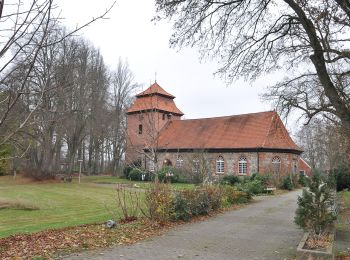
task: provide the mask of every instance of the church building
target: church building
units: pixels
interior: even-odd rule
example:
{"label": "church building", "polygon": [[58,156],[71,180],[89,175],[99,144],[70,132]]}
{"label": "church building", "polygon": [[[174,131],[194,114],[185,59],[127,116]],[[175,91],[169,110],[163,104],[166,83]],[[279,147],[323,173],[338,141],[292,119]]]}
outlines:
{"label": "church building", "polygon": [[301,159],[302,149],[295,144],[277,113],[273,111],[199,119],[182,119],[183,113],[176,105],[174,101],[175,97],[166,91],[155,82],[146,90],[136,95],[136,99],[127,112],[127,137],[126,160],[129,163],[139,159],[147,170],[153,171],[166,165],[181,168],[191,169],[195,173],[200,171],[201,163],[205,162],[205,168],[212,176],[217,177],[225,175],[237,175],[248,176],[254,173],[270,173],[279,177],[292,173],[304,173],[309,175],[310,169],[306,162]]}

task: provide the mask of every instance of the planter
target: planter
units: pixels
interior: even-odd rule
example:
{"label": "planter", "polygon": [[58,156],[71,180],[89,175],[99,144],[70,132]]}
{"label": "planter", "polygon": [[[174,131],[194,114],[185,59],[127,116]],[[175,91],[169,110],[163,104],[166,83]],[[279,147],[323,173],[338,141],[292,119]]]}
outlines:
{"label": "planter", "polygon": [[324,250],[322,250],[304,249],[305,244],[309,236],[309,234],[307,231],[304,235],[297,248],[297,260],[333,260],[334,256],[333,247],[335,239],[335,231],[334,229],[330,232],[331,240],[331,241],[328,247]]}

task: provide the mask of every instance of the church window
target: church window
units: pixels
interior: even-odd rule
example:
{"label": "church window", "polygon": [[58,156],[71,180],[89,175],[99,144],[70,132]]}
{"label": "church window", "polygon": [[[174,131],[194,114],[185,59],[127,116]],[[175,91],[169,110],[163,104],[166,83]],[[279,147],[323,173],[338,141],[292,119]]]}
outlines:
{"label": "church window", "polygon": [[219,156],[216,161],[216,173],[221,174],[225,173],[224,172],[224,158],[221,156]]}
{"label": "church window", "polygon": [[193,161],[193,170],[192,168],[193,173],[198,173],[199,171],[199,162],[198,158],[194,158]]}
{"label": "church window", "polygon": [[140,124],[138,129],[138,133],[141,135],[143,131],[143,126],[144,125]]}
{"label": "church window", "polygon": [[280,171],[281,166],[281,162],[280,158],[276,156],[276,158],[275,156],[272,160],[272,169],[274,173],[279,173]]}
{"label": "church window", "polygon": [[241,157],[239,160],[238,167],[239,165],[239,174],[244,175],[248,174],[247,173],[247,161],[246,157]]}
{"label": "church window", "polygon": [[180,155],[179,155],[176,160],[176,167],[179,168],[183,167],[183,161],[184,161],[182,156]]}
{"label": "church window", "polygon": [[150,172],[154,172],[155,170],[155,165],[154,161],[150,160],[149,163],[149,170]]}

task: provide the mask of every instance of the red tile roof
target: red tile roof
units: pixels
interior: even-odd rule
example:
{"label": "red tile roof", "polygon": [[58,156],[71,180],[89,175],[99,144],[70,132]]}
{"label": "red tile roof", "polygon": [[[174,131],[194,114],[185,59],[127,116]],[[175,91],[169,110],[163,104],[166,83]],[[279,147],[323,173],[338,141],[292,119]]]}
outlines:
{"label": "red tile roof", "polygon": [[185,120],[176,120],[170,121],[168,125],[160,132],[159,139],[159,149],[232,149],[261,148],[284,149],[302,151],[294,142],[290,137],[287,131],[277,113],[273,111],[264,112],[231,116],[212,118]]}
{"label": "red tile roof", "polygon": [[131,107],[129,108],[127,112],[128,114],[136,112],[153,110],[155,109],[160,111],[164,111],[170,113],[182,116],[183,114],[177,107],[173,99],[167,98],[163,96],[153,95],[149,96],[147,96],[137,97],[135,101]]}
{"label": "red tile roof", "polygon": [[142,92],[136,95],[136,97],[140,97],[152,95],[159,95],[167,97],[173,99],[176,97],[172,95],[167,92],[155,82],[155,83],[150,86],[149,88]]}

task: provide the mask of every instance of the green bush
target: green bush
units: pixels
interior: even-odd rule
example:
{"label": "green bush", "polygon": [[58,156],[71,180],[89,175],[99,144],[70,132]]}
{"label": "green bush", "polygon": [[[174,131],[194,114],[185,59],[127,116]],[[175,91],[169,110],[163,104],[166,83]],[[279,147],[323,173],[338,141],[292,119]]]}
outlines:
{"label": "green bush", "polygon": [[128,175],[128,179],[134,181],[141,181],[142,179],[142,175],[145,174],[142,170],[135,168],[133,169],[132,169]]}
{"label": "green bush", "polygon": [[233,185],[240,182],[240,178],[239,180],[238,176],[232,175],[227,175],[223,177],[220,181],[221,184],[224,185],[230,185],[234,186]]}
{"label": "green bush", "polygon": [[244,192],[248,193],[250,195],[255,195],[260,194],[265,192],[265,186],[260,179],[257,178],[252,180],[247,180],[244,182],[236,185],[237,189]]}
{"label": "green bush", "polygon": [[209,185],[204,187],[204,191],[208,194],[209,204],[210,204],[210,208],[214,211],[220,208],[221,206],[221,201],[224,193],[221,187],[216,185]]}
{"label": "green bush", "polygon": [[154,220],[161,221],[173,220],[175,221],[179,220],[188,221],[193,216],[208,215],[211,211],[215,211],[222,207],[225,207],[234,204],[246,203],[251,199],[250,195],[244,192],[236,190],[235,186],[224,185],[213,185],[205,186],[200,188],[188,189],[172,192],[169,185],[165,184],[157,184],[146,192],[146,206],[149,217]]}
{"label": "green bush", "polygon": [[136,160],[134,161],[130,164],[126,165],[123,170],[123,174],[126,179],[130,179],[130,175],[129,177],[130,172],[134,169],[141,169],[142,164],[141,160]]}
{"label": "green bush", "polygon": [[298,183],[300,185],[303,187],[306,187],[307,186],[308,178],[303,174],[299,174]]}
{"label": "green bush", "polygon": [[349,166],[343,164],[332,170],[331,175],[334,179],[337,191],[341,191],[345,189],[350,189],[350,170]]}
{"label": "green bush", "polygon": [[282,181],[280,187],[281,189],[288,190],[293,190],[294,186],[293,188],[293,184],[292,179],[290,175],[286,176],[282,179]]}
{"label": "green bush", "polygon": [[196,190],[192,200],[190,204],[191,206],[191,212],[193,216],[206,215],[208,215],[211,211],[209,194],[204,190]]}
{"label": "green bush", "polygon": [[188,200],[184,195],[182,192],[177,192],[175,195],[173,205],[173,212],[174,210],[173,216],[173,220],[176,220],[189,221],[191,217],[191,209],[190,204]]}
{"label": "green bush", "polygon": [[151,188],[147,190],[145,195],[146,202],[146,206],[148,213],[148,217],[153,220],[161,222],[165,222],[173,218],[173,204],[174,198],[170,186],[167,184],[155,183]]}
{"label": "green bush", "polygon": [[[172,167],[166,166],[161,169],[158,174],[158,178],[160,182],[166,182],[170,180],[171,183],[187,183],[188,181],[188,180],[184,174],[177,169]],[[168,178],[170,179],[167,179],[167,174],[169,174],[169,173],[173,176],[169,177]]]}
{"label": "green bush", "polygon": [[229,186],[223,186],[223,193],[222,204],[225,208],[225,206],[229,206],[233,204],[241,204],[249,202],[251,200],[251,196],[249,193],[237,190],[235,187]]}
{"label": "green bush", "polygon": [[310,182],[308,182],[308,189],[303,189],[302,196],[298,196],[298,207],[296,211],[295,220],[294,218],[295,223],[305,230],[312,232],[314,234],[319,235],[323,233],[334,221],[335,217],[329,209],[330,205],[334,202],[331,193],[331,187],[319,173],[314,172]]}
{"label": "green bush", "polygon": [[207,215],[212,211],[218,210],[221,206],[222,200],[224,193],[222,188],[218,186],[205,186],[205,187],[194,189],[190,189],[179,191],[175,197],[174,208],[174,212],[175,218],[184,220],[188,219],[188,215],[192,216]]}
{"label": "green bush", "polygon": [[255,173],[250,177],[250,181],[256,180],[260,181],[263,186],[266,187],[270,184],[272,180],[272,176],[269,174],[263,174]]}

